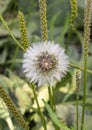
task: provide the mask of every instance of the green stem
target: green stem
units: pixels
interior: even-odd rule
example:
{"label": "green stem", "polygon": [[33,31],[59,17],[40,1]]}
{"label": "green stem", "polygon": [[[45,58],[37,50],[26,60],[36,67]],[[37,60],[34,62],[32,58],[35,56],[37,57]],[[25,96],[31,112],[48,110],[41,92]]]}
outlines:
{"label": "green stem", "polygon": [[84,36],[83,49],[84,63],[84,70],[83,85],[83,98],[82,111],[81,126],[81,130],[85,129],[84,128],[84,123],[85,109],[86,98],[86,94],[87,80],[87,62],[89,49],[90,37],[91,32],[90,34],[91,19],[92,5],[92,0],[87,0],[86,3],[84,10],[85,11],[84,14]]}
{"label": "green stem", "polygon": [[[55,100],[54,95],[55,97],[54,92],[54,87],[52,87],[52,98],[53,106],[53,110],[56,114],[56,110],[55,101],[54,98]],[[59,129],[57,125],[55,125],[55,130],[58,130]]]}
{"label": "green stem", "polygon": [[9,33],[12,38],[19,47],[24,51],[25,51],[25,50],[18,41],[13,34],[7,25],[7,24],[1,15],[0,14],[0,18],[5,27]]}
{"label": "green stem", "polygon": [[33,84],[30,85],[29,83],[28,83],[30,87],[32,88],[34,96],[38,109],[39,114],[41,119],[42,124],[44,128],[44,130],[47,130],[46,126],[46,122],[42,112],[41,111],[37,97],[35,89]]}
{"label": "green stem", "polygon": [[85,110],[86,96],[86,90],[87,76],[87,70],[86,72],[87,68],[87,60],[85,56],[84,63],[84,72],[83,85],[83,102],[82,113],[81,126],[81,130],[83,130],[84,126],[84,122]]}
{"label": "green stem", "polygon": [[55,94],[54,89],[56,88],[52,87],[52,96],[53,108],[54,112],[56,112],[55,100],[54,96],[55,98],[55,96],[54,92]]}
{"label": "green stem", "polygon": [[79,126],[78,121],[78,103],[79,97],[77,92],[76,94],[76,130],[78,130]]}
{"label": "green stem", "polygon": [[[52,110],[56,113],[55,101],[54,100],[54,87],[52,86],[48,86],[48,90],[50,103]],[[57,127],[54,123],[55,129],[56,130],[60,129],[58,127],[58,125]]]}
{"label": "green stem", "polygon": [[53,107],[52,94],[52,90],[51,86],[48,86],[48,90],[50,103],[52,109],[53,111]]}
{"label": "green stem", "polygon": [[[84,71],[84,68],[79,66],[75,64],[69,64],[69,66],[79,69],[83,71]],[[87,69],[86,72],[87,70],[87,72],[92,74],[92,71]]]}

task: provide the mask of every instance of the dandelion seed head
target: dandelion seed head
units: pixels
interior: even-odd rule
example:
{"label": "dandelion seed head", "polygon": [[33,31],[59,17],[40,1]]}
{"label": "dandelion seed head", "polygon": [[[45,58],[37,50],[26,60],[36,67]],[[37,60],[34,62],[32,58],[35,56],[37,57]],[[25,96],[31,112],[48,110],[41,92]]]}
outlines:
{"label": "dandelion seed head", "polygon": [[50,54],[46,51],[47,52],[43,52],[39,55],[41,56],[38,56],[38,64],[37,65],[38,69],[40,69],[42,73],[46,73],[46,74],[50,72],[48,71],[53,71],[51,70],[55,69],[56,65],[56,60],[55,56]]}
{"label": "dandelion seed head", "polygon": [[33,43],[33,45],[29,47],[25,53],[24,52],[23,63],[23,71],[26,77],[29,81],[30,82],[38,83],[38,86],[40,86],[47,83],[48,84],[52,86],[56,83],[54,82],[60,81],[64,76],[66,73],[68,69],[68,63],[69,65],[68,57],[65,53],[63,48],[61,48],[59,44],[55,44],[54,42],[49,42],[51,41],[44,43],[46,42]]}

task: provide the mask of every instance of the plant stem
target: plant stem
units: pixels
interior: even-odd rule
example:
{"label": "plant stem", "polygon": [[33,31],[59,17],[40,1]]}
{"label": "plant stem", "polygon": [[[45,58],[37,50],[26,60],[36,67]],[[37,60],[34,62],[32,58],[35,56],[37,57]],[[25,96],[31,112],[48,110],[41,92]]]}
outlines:
{"label": "plant stem", "polygon": [[84,15],[84,34],[83,49],[84,63],[84,70],[83,85],[83,102],[82,106],[83,104],[82,108],[82,112],[81,125],[81,130],[85,129],[84,128],[84,122],[85,110],[86,96],[86,88],[87,84],[86,86],[87,82],[87,62],[89,49],[90,37],[90,33],[91,19],[92,5],[92,0],[86,0],[85,2],[85,6],[84,10],[85,8],[84,12],[85,10]]}
{"label": "plant stem", "polygon": [[85,110],[86,96],[86,90],[87,76],[87,70],[86,72],[87,68],[87,59],[85,57],[84,64],[84,72],[83,85],[83,102],[82,113],[81,126],[81,130],[85,129],[84,128],[84,122]]}
{"label": "plant stem", "polygon": [[52,90],[50,86],[48,86],[48,90],[50,103],[52,109],[53,111],[53,107],[52,94]]}
{"label": "plant stem", "polygon": [[52,87],[52,96],[53,106],[53,110],[56,112],[55,100],[53,99],[55,99],[54,96],[55,98],[54,92],[55,94],[54,89],[56,88]]}
{"label": "plant stem", "polygon": [[[84,68],[79,66],[75,64],[69,64],[69,66],[76,68],[80,70],[84,71]],[[92,71],[87,69],[87,72],[91,74],[92,74]]]}
{"label": "plant stem", "polygon": [[7,24],[1,15],[0,14],[0,18],[5,27],[9,33],[12,38],[19,47],[24,51],[25,51],[25,50],[18,41],[13,34],[7,25]]}
{"label": "plant stem", "polygon": [[[56,110],[54,98],[54,87],[52,86],[48,86],[48,90],[50,103],[52,109],[56,114]],[[55,128],[55,130],[56,130],[60,129],[54,124]]]}
{"label": "plant stem", "polygon": [[78,103],[79,97],[77,92],[76,94],[76,130],[78,130],[79,126],[78,121]]}
{"label": "plant stem", "polygon": [[28,83],[30,87],[32,88],[34,96],[38,109],[39,114],[41,119],[42,124],[44,128],[44,130],[47,130],[46,126],[46,122],[42,112],[41,111],[37,97],[35,89],[33,84],[30,85],[29,83]]}

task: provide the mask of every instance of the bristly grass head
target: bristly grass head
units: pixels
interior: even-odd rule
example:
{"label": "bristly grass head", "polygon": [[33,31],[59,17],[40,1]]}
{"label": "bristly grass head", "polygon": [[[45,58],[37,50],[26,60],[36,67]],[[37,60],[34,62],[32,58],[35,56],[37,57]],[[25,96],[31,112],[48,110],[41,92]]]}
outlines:
{"label": "bristly grass head", "polygon": [[18,17],[20,28],[21,37],[23,44],[23,48],[26,50],[28,48],[29,44],[27,33],[26,28],[24,16],[22,12],[20,11],[18,11]]}
{"label": "bristly grass head", "polygon": [[74,23],[76,18],[78,14],[78,5],[77,0],[70,0],[71,12],[70,25],[72,30],[75,30],[75,26]]}

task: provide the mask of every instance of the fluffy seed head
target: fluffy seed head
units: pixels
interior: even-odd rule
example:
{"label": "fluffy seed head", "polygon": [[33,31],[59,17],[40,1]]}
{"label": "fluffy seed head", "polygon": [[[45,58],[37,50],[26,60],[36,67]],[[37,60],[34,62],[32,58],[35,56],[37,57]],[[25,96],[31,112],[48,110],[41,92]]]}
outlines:
{"label": "fluffy seed head", "polygon": [[38,66],[37,64],[38,69],[40,69],[42,73],[45,73],[43,74],[48,73],[50,72],[48,71],[53,71],[51,70],[55,69],[56,65],[56,60],[55,56],[50,54],[46,51],[47,52],[42,52],[38,57]]}
{"label": "fluffy seed head", "polygon": [[48,41],[50,42],[45,42],[35,43],[27,49],[28,50],[24,53],[23,64],[23,70],[27,79],[31,82],[38,83],[38,86],[40,86],[46,83],[50,85],[54,85],[56,81],[60,81],[62,77],[66,74],[69,62],[68,60],[68,56],[64,53],[64,49],[59,46],[59,44],[54,44],[56,43],[52,42]]}

